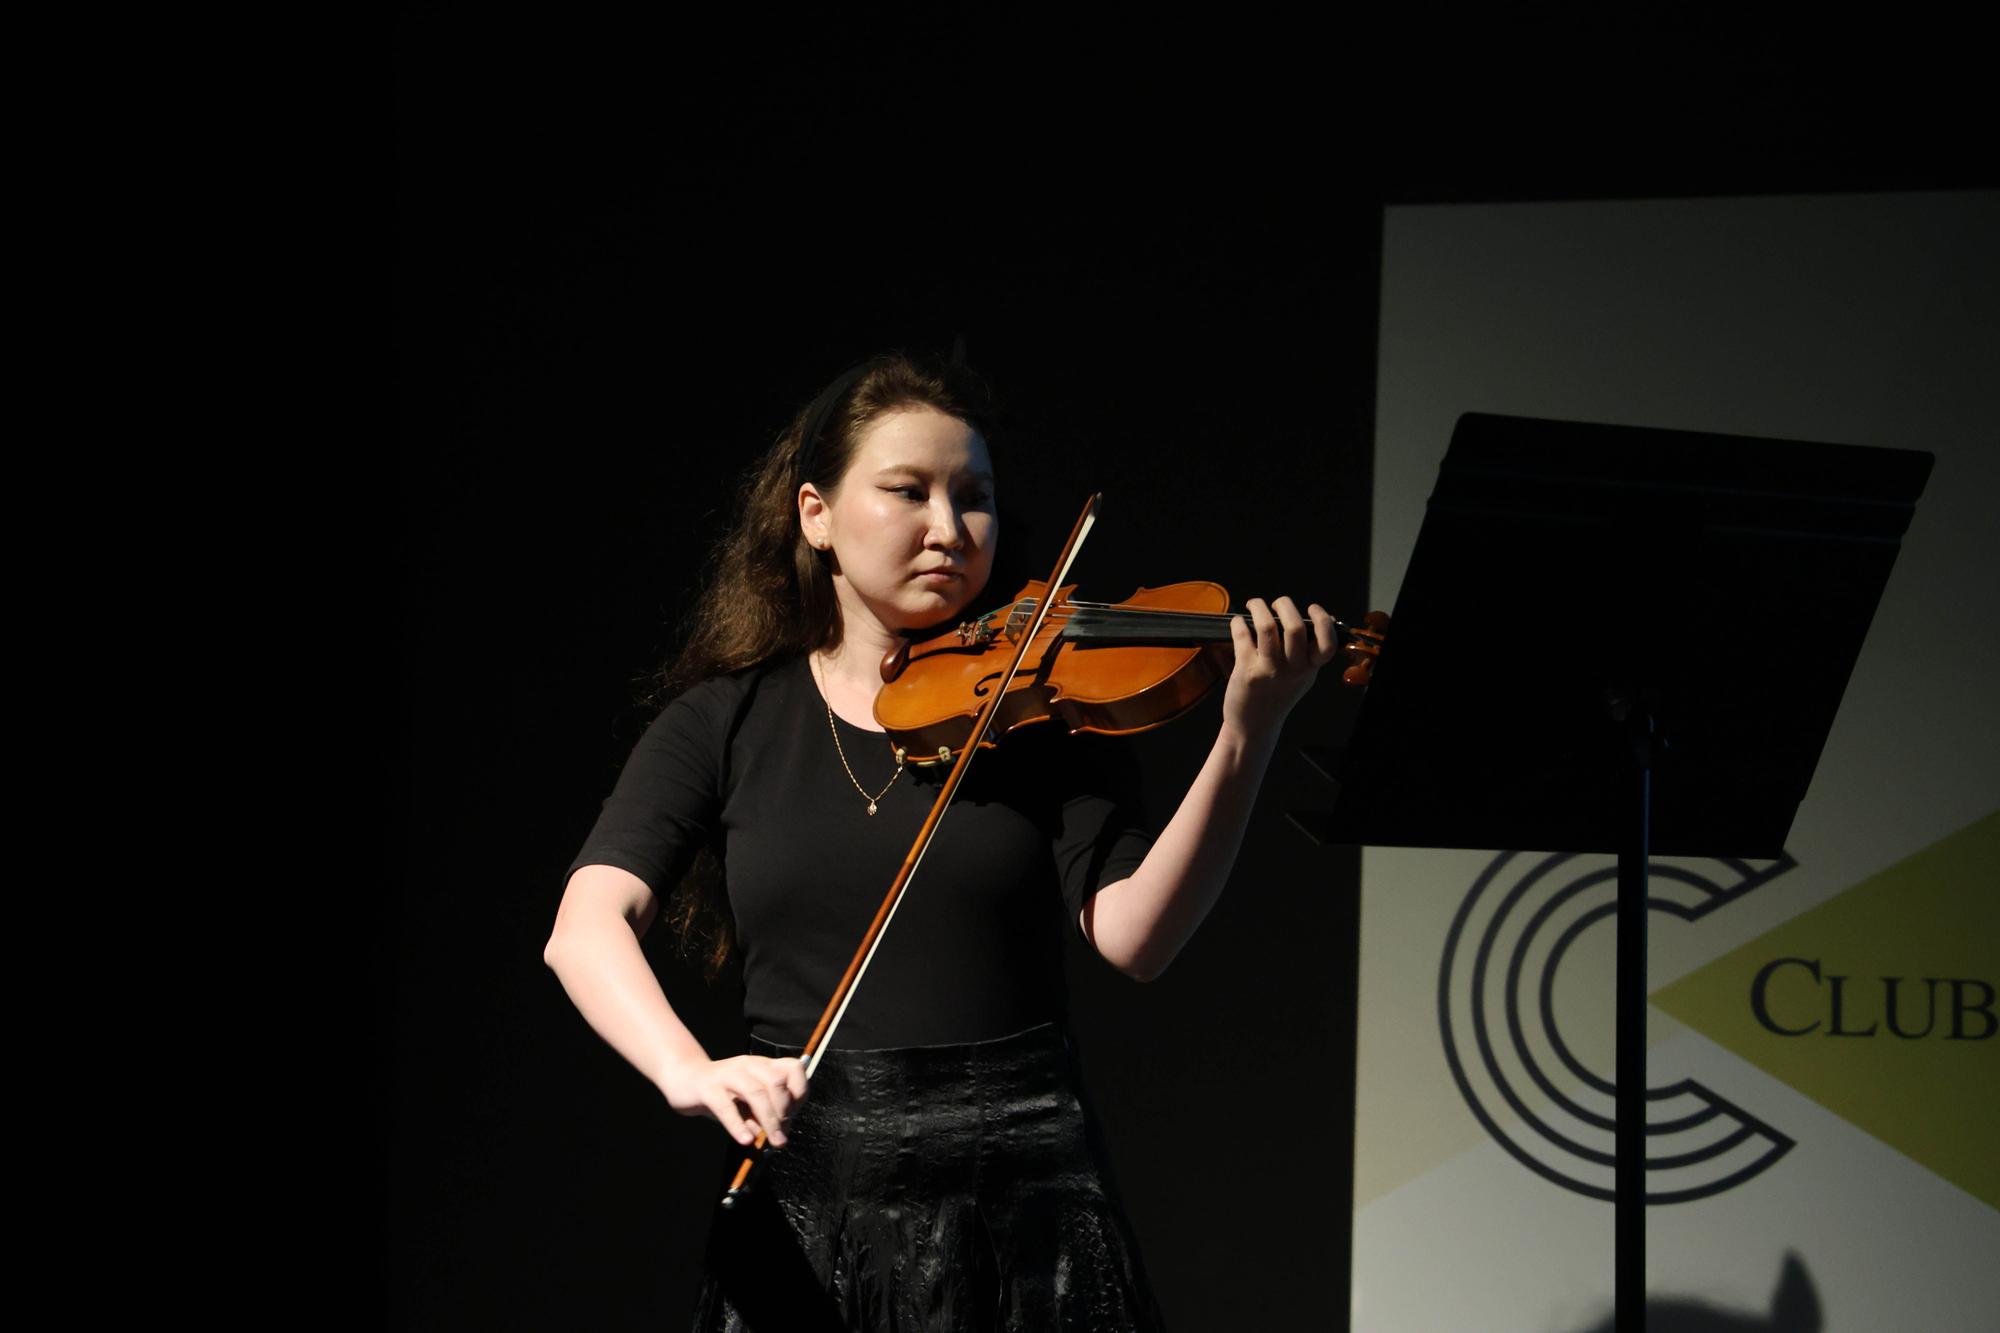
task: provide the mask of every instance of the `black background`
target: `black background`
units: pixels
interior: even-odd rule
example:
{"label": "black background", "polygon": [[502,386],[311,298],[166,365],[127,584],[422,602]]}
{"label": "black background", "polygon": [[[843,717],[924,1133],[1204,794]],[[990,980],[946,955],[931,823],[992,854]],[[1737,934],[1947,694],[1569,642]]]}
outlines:
{"label": "black background", "polygon": [[[1381,208],[1390,203],[1844,190],[1966,184],[1974,171],[1969,42],[1948,33],[1708,27],[1661,17],[1581,20],[1546,9],[1469,21],[1441,11],[1323,26],[1214,13],[1176,24],[1009,10],[949,21],[921,8],[847,17],[515,17],[428,7],[406,11],[396,31],[396,347],[403,430],[399,577],[404,596],[402,818],[380,930],[387,1302],[393,1327],[636,1328],[685,1323],[721,1155],[717,1130],[677,1116],[583,1024],[540,959],[566,867],[647,716],[637,693],[664,652],[739,473],[819,384],[857,357],[892,346],[946,350],[958,336],[1005,403],[994,443],[1010,556],[1043,564],[1091,489],[1108,495],[1080,575],[1090,596],[1189,578],[1364,611]],[[1280,817],[1329,794],[1289,747],[1275,764],[1231,889],[1172,972],[1143,988],[1075,958],[1076,1019],[1091,1082],[1160,1299],[1175,1328],[1344,1327],[1347,1314],[1358,854],[1312,846]],[[1164,818],[1214,736],[1215,704],[1146,740],[1150,793]],[[732,993],[699,983],[657,930],[647,942],[675,1006],[717,1050],[736,1038]],[[1355,706],[1328,681],[1292,715],[1289,742],[1336,742]]]}

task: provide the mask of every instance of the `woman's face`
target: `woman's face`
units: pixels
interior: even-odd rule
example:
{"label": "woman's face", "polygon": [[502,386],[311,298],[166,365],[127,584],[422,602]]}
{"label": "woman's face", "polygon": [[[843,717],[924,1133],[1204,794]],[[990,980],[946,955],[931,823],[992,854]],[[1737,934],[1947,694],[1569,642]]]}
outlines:
{"label": "woman's face", "polygon": [[929,407],[910,407],[889,412],[864,427],[849,466],[830,497],[808,482],[799,491],[801,527],[814,546],[831,551],[835,586],[849,624],[863,611],[891,631],[928,627],[951,618],[981,592],[990,573],[998,534],[990,457],[982,436],[965,422]]}

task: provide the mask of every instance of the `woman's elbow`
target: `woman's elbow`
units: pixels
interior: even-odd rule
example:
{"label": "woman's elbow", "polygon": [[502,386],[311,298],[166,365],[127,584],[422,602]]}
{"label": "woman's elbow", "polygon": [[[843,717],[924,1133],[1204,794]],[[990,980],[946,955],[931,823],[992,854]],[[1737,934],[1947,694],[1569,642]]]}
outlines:
{"label": "woman's elbow", "polygon": [[542,955],[545,965],[554,970],[560,972],[564,959],[568,956],[573,941],[568,922],[559,918],[545,944]]}
{"label": "woman's elbow", "polygon": [[1109,967],[1130,980],[1143,983],[1156,980],[1165,970],[1171,958],[1155,958],[1142,948],[1132,949],[1120,947],[1116,941],[1107,939],[1092,930],[1090,921],[1086,920],[1084,934],[1092,949]]}
{"label": "woman's elbow", "polygon": [[1149,983],[1156,980],[1166,971],[1167,963],[1154,964],[1130,964],[1114,965],[1121,974],[1133,981],[1141,983]]}
{"label": "woman's elbow", "polygon": [[1102,899],[1109,908],[1107,892],[1119,885],[1107,885],[1085,903],[1078,919],[1082,934],[1093,950],[1106,964],[1125,977],[1136,982],[1151,982],[1163,974],[1172,960],[1171,955],[1163,956],[1150,939],[1130,937],[1129,921],[1120,921],[1115,911],[1106,912],[1100,920],[1099,905]]}
{"label": "woman's elbow", "polygon": [[1174,960],[1175,954],[1158,948],[1139,947],[1111,964],[1123,975],[1133,981],[1141,983],[1149,983],[1157,980],[1163,975]]}
{"label": "woman's elbow", "polygon": [[659,901],[647,884],[634,874],[617,867],[594,864],[578,868],[567,882],[543,956],[545,964],[559,971],[561,959],[572,953],[581,939],[586,947],[612,924],[621,924],[642,940],[658,913]]}

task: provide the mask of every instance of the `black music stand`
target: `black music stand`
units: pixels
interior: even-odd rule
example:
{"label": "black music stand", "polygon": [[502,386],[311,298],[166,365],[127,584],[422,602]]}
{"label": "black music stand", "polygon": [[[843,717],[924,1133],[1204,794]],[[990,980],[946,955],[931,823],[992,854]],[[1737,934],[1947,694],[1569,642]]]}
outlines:
{"label": "black music stand", "polygon": [[1331,815],[1295,817],[1316,840],[1354,844],[1618,854],[1614,1294],[1620,1333],[1644,1328],[1644,1137],[1647,859],[1650,854],[1764,859],[1780,856],[1934,457],[1928,453],[1470,414],[1460,417],[1400,592],[1378,668],[1335,776],[1341,786]]}

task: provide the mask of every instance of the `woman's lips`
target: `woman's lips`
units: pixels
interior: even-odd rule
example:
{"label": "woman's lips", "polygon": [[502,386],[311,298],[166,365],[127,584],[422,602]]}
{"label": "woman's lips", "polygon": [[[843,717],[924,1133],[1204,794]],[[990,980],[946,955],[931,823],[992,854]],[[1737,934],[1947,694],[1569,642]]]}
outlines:
{"label": "woman's lips", "polygon": [[922,581],[941,585],[958,581],[962,577],[960,572],[948,570],[932,570],[919,573],[918,578]]}

